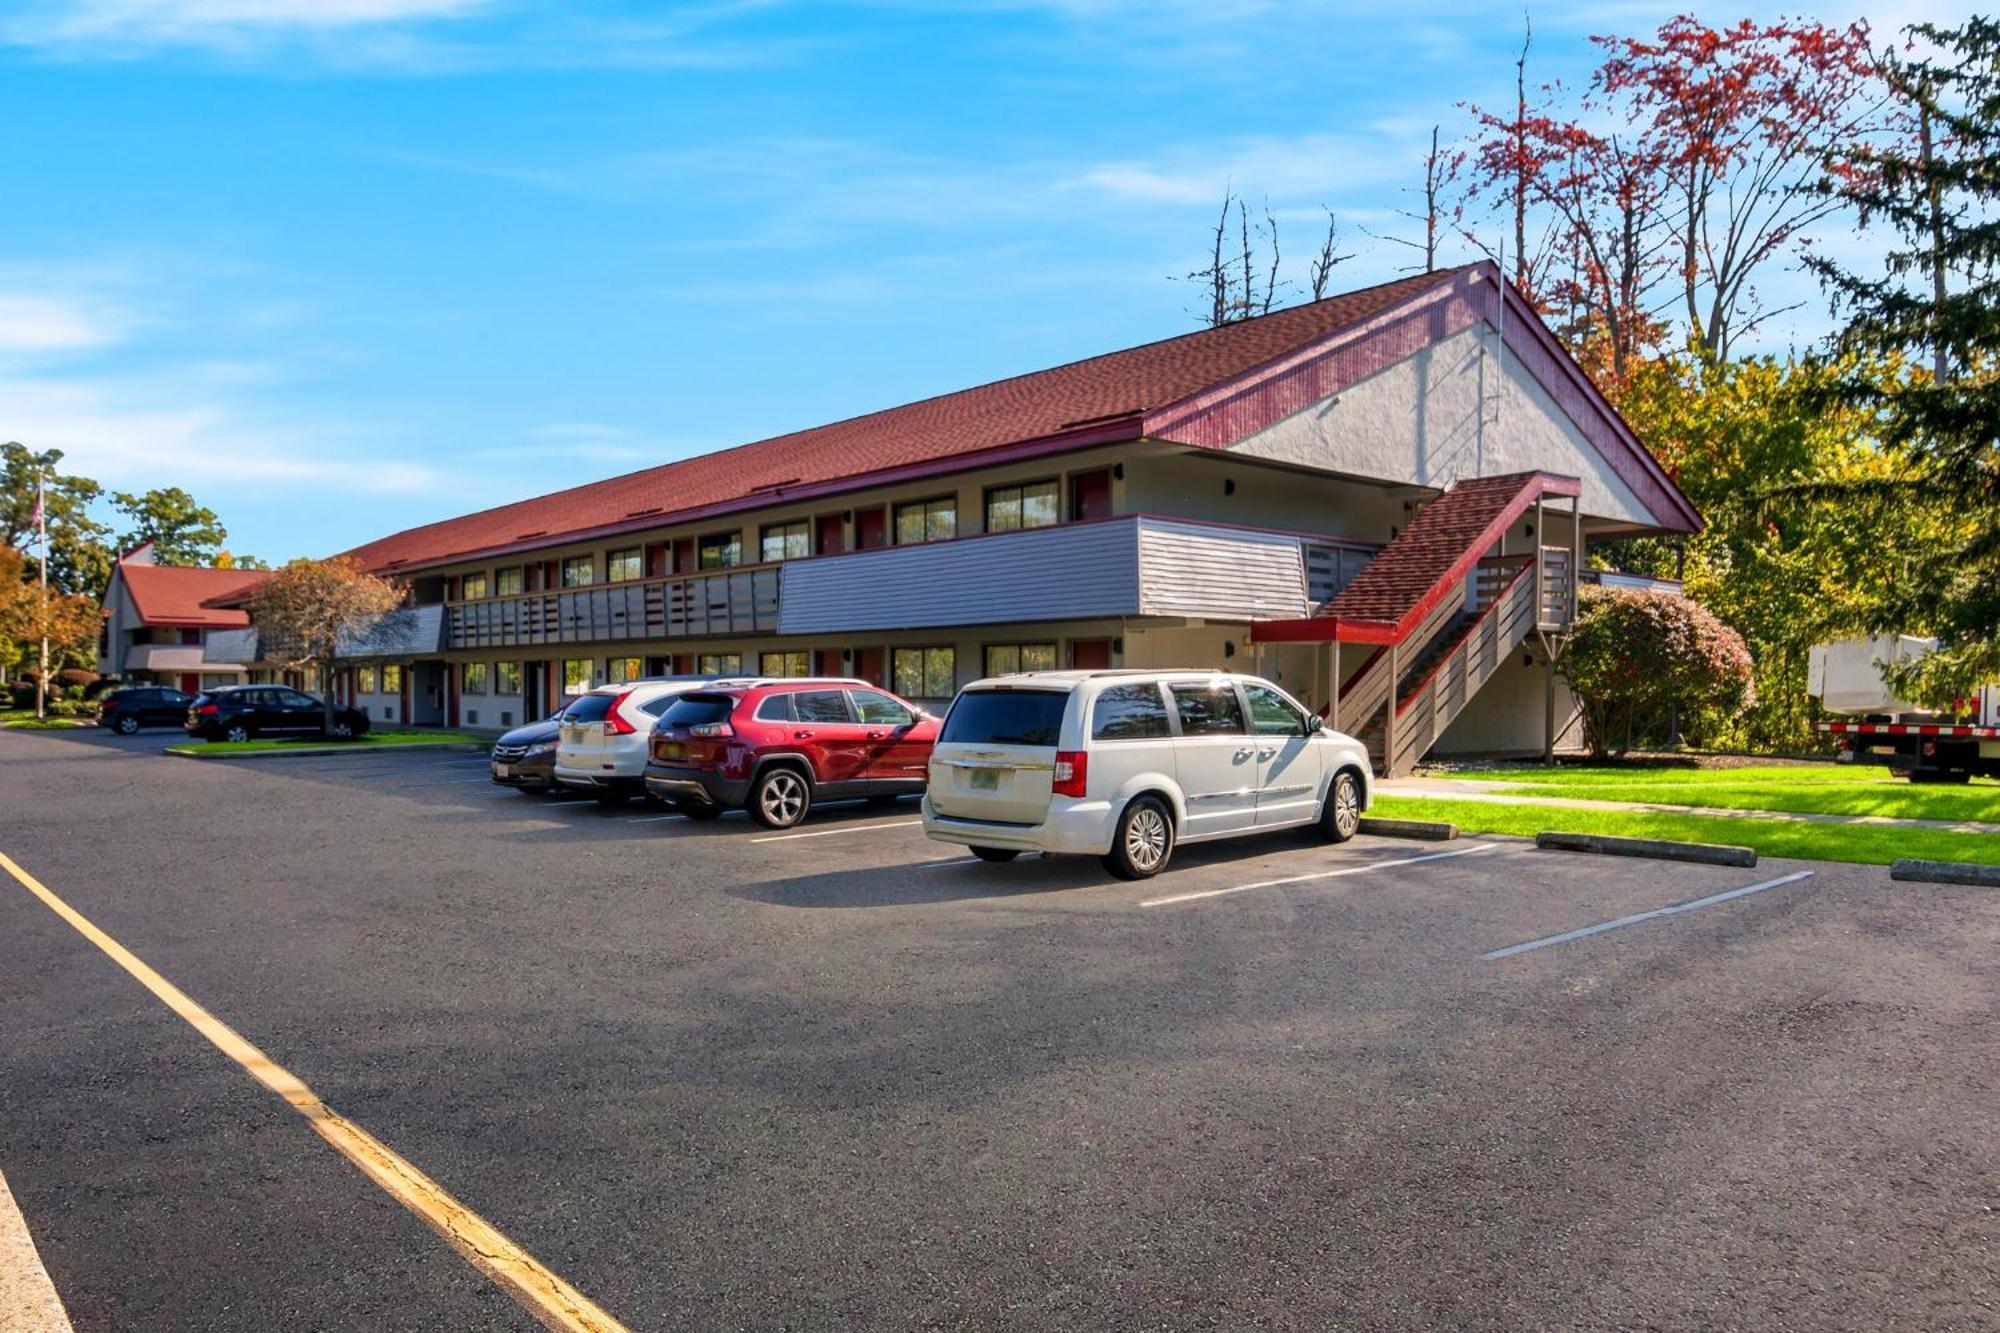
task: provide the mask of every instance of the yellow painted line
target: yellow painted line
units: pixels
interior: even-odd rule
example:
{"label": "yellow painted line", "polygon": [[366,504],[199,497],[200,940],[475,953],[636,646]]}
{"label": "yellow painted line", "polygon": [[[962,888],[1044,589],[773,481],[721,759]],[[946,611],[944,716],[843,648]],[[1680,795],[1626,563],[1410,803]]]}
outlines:
{"label": "yellow painted line", "polygon": [[307,1086],[108,935],[2,853],[0,866],[258,1081],[292,1105],[321,1137],[442,1237],[549,1329],[593,1333],[625,1333],[625,1327],[407,1161],[355,1124],[333,1111]]}
{"label": "yellow painted line", "polygon": [[25,1222],[7,1184],[4,1174],[0,1174],[0,1333],[73,1333],[71,1324],[36,1249]]}

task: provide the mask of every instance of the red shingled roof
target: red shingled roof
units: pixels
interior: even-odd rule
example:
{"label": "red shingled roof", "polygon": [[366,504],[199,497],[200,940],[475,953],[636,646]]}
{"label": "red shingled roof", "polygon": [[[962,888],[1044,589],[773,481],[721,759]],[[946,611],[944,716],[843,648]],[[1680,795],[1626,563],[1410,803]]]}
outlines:
{"label": "red shingled roof", "polygon": [[235,594],[269,576],[267,571],[119,563],[118,572],[144,624],[223,628],[245,627],[250,623],[246,612],[205,606],[206,601]]}
{"label": "red shingled roof", "polygon": [[1410,278],[1149,344],[415,528],[368,543],[348,553],[373,570],[413,567],[510,547],[546,546],[563,537],[632,521],[653,527],[699,511],[752,506],[801,489],[831,489],[839,483],[1033,443],[1074,438],[1078,444],[1136,438],[1141,413],[1171,404],[1247,372],[1457,276],[1453,269]]}

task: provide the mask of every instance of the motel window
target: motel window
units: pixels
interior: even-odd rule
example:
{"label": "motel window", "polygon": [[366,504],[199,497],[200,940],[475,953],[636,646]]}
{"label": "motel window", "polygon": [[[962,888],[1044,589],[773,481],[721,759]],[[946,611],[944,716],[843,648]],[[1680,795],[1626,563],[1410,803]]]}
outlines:
{"label": "motel window", "polygon": [[985,531],[998,532],[1055,525],[1058,521],[1060,509],[1060,486],[1056,479],[989,488],[986,492]]}
{"label": "motel window", "polygon": [[738,530],[725,533],[711,534],[700,538],[698,553],[698,566],[702,569],[713,569],[734,566],[742,563],[742,536]]}
{"label": "motel window", "polygon": [[403,686],[403,670],[401,665],[386,665],[381,668],[381,692],[391,694],[400,694]]}
{"label": "motel window", "polygon": [[469,695],[483,695],[489,692],[489,666],[485,663],[465,663],[462,668],[462,693]]}
{"label": "motel window", "polygon": [[988,644],[984,651],[983,675],[994,676],[1030,671],[1048,671],[1057,669],[1057,649],[1055,643]]}
{"label": "motel window", "polygon": [[373,667],[362,667],[357,669],[357,691],[361,693],[377,693],[377,670]]}
{"label": "motel window", "polygon": [[641,579],[644,574],[643,548],[635,547],[609,552],[607,556],[607,581],[613,583]]}
{"label": "motel window", "polygon": [[562,663],[562,674],[564,694],[575,695],[584,693],[591,689],[594,671],[593,662],[589,659],[564,659]]}
{"label": "motel window", "polygon": [[495,665],[495,693],[502,695],[519,695],[522,691],[522,679],[521,664],[517,662],[500,662]]}
{"label": "motel window", "polygon": [[804,558],[811,554],[811,532],[809,523],[805,519],[792,522],[766,525],[761,530],[761,561],[772,562]]}
{"label": "motel window", "polygon": [[608,683],[627,683],[643,678],[643,660],[638,657],[612,657],[606,661],[606,679]]}
{"label": "motel window", "polygon": [[737,653],[716,653],[699,655],[697,674],[705,676],[729,676],[741,674],[741,656]]}
{"label": "motel window", "polygon": [[899,504],[894,507],[894,539],[897,545],[916,544],[953,538],[957,532],[955,495]]}
{"label": "motel window", "polygon": [[590,586],[595,582],[595,559],[589,555],[566,558],[561,564],[561,585],[566,588]]}
{"label": "motel window", "polygon": [[956,674],[955,649],[950,646],[895,648],[892,654],[892,682],[895,693],[910,699],[946,699],[954,695]]}
{"label": "motel window", "polygon": [[763,652],[759,659],[759,674],[768,677],[801,677],[811,674],[808,652],[801,650]]}
{"label": "motel window", "polygon": [[489,587],[488,576],[484,572],[465,574],[461,581],[460,596],[462,600],[479,600],[489,596]]}
{"label": "motel window", "polygon": [[498,569],[495,573],[495,595],[501,597],[520,595],[524,590],[524,570],[520,567]]}

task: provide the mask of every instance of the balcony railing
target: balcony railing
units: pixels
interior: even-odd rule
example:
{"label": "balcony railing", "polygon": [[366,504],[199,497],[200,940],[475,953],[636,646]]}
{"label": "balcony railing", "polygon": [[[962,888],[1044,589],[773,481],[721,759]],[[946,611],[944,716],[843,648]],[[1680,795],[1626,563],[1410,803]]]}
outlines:
{"label": "balcony railing", "polygon": [[718,635],[777,632],[780,597],[780,566],[761,565],[608,585],[537,593],[450,605],[447,645],[455,649],[689,638]]}

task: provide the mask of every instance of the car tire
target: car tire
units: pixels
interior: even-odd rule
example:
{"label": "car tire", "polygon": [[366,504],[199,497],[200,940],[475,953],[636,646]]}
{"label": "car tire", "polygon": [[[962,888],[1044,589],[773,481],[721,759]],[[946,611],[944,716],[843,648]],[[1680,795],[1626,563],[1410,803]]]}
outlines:
{"label": "car tire", "polygon": [[1361,815],[1360,784],[1352,769],[1338,772],[1331,783],[1319,817],[1318,825],[1322,836],[1333,843],[1344,843],[1356,835]]}
{"label": "car tire", "polygon": [[1020,855],[1019,849],[1000,848],[985,846],[970,846],[969,849],[976,858],[987,862],[1002,863],[1012,861]]}
{"label": "car tire", "polygon": [[239,743],[254,739],[255,735],[254,729],[243,723],[232,723],[221,729],[221,739],[227,742]]}
{"label": "car tire", "polygon": [[329,733],[331,738],[339,740],[348,740],[353,738],[355,733],[351,724],[344,720],[336,719]]}
{"label": "car tire", "polygon": [[1171,815],[1166,806],[1155,796],[1136,797],[1125,809],[1117,822],[1111,851],[1101,858],[1106,869],[1118,879],[1141,880],[1157,875],[1170,862],[1175,840],[1175,832]]}
{"label": "car tire", "polygon": [[707,821],[719,818],[724,812],[720,805],[691,802],[675,802],[673,808],[688,819],[696,821]]}
{"label": "car tire", "polygon": [[748,799],[748,811],[755,820],[769,828],[786,829],[794,827],[805,818],[812,805],[811,781],[797,769],[787,765],[774,765],[763,770],[754,781]]}
{"label": "car tire", "polygon": [[140,728],[140,724],[137,718],[132,716],[119,717],[114,724],[114,728],[119,734],[128,736],[136,734]]}

